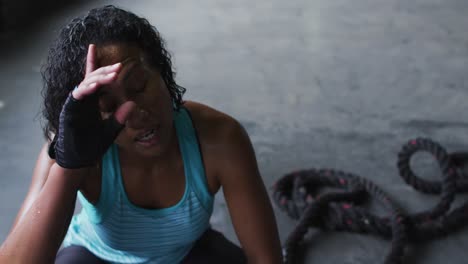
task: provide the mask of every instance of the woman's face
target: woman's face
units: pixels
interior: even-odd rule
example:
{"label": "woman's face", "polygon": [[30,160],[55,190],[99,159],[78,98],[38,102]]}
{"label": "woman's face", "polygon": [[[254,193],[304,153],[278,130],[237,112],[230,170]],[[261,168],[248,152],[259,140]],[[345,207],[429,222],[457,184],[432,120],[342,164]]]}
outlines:
{"label": "woman's face", "polygon": [[146,60],[143,53],[136,45],[122,44],[107,44],[96,47],[96,68],[114,64],[121,61],[122,67],[117,78],[112,84],[101,87],[98,92],[99,96],[99,107],[103,118],[107,118],[115,111],[118,106],[127,101],[133,101],[137,105],[130,115],[126,123],[125,127],[114,142],[123,150],[140,156],[149,157],[159,156],[166,151],[171,141],[174,132],[173,123],[173,110],[172,99],[164,81],[158,71],[150,66]]}

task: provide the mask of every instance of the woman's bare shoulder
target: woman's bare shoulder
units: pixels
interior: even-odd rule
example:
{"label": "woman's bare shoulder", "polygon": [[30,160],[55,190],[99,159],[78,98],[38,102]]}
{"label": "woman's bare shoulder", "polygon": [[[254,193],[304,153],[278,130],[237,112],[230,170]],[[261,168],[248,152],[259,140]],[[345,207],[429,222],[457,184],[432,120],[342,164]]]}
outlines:
{"label": "woman's bare shoulder", "polygon": [[189,111],[192,117],[195,129],[197,131],[208,179],[213,190],[219,189],[220,183],[219,178],[225,169],[226,163],[234,163],[238,161],[232,160],[228,161],[232,147],[233,142],[237,142],[236,138],[243,133],[243,129],[239,122],[229,115],[204,104],[191,101],[186,101],[185,106]]}
{"label": "woman's bare shoulder", "polygon": [[212,107],[202,103],[194,101],[185,101],[183,105],[185,107],[189,110],[193,118],[195,114],[195,116],[199,117],[210,118],[208,117],[215,118],[223,118],[229,117],[227,114],[220,111]]}
{"label": "woman's bare shoulder", "polygon": [[187,101],[183,104],[189,111],[193,120],[194,125],[199,135],[200,139],[208,142],[215,143],[219,143],[229,134],[231,130],[240,125],[236,119],[229,115],[208,105],[193,101]]}

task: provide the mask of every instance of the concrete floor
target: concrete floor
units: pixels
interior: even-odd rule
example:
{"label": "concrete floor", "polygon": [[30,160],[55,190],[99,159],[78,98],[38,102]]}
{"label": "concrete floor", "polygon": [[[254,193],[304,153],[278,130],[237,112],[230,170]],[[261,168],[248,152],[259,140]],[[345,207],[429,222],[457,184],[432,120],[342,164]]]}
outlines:
{"label": "concrete floor", "polygon": [[[346,1],[306,0],[285,1],[274,0],[240,1],[148,1],[98,1],[99,5],[110,3],[123,7],[147,18],[160,30],[173,54],[179,84],[187,88],[186,99],[200,101],[232,115],[245,126],[251,137],[265,184],[269,186],[284,174],[296,169],[316,167],[330,167],[357,173],[374,181],[411,212],[430,207],[438,199],[417,193],[399,179],[396,165],[396,155],[402,144],[411,138],[419,136],[430,137],[444,145],[449,151],[468,150],[466,135],[468,122],[463,113],[468,112],[468,15],[468,2],[464,0],[364,0]],[[2,36],[2,42],[7,41],[0,62],[0,172],[0,242],[5,238],[29,185],[32,169],[39,149],[43,142],[37,117],[41,101],[40,63],[44,60],[48,45],[63,24],[97,4],[85,2],[34,24],[28,34]],[[353,234],[316,232],[309,243],[305,263],[381,263],[390,246],[389,242],[378,238]],[[467,263],[468,228],[444,239],[414,246],[407,263]],[[238,244],[221,192],[217,197],[212,223]],[[418,155],[415,162],[418,172],[436,180],[438,172],[436,164],[426,156]],[[296,224],[275,207],[282,242]]]}

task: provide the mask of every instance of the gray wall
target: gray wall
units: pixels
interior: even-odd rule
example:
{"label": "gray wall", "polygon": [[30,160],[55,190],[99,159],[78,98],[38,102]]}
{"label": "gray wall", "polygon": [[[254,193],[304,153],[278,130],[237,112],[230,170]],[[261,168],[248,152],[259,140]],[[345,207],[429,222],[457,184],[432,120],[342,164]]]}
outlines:
{"label": "gray wall", "polygon": [[[54,14],[31,35],[25,36],[24,47],[7,58],[0,56],[0,99],[5,103],[0,112],[0,240],[4,239],[28,188],[37,153],[43,141],[36,116],[41,100],[39,93],[41,87],[39,69],[50,41],[56,36],[57,30],[71,18],[99,5],[115,4],[145,17],[160,30],[173,54],[179,84],[187,88],[185,99],[202,102],[233,116],[245,126],[254,146],[263,180],[268,187],[284,174],[296,169],[330,167],[356,173],[370,179],[385,190],[410,213],[434,206],[439,197],[420,194],[407,186],[399,176],[396,166],[397,153],[404,142],[416,136],[431,137],[451,151],[468,149],[468,0],[241,0],[168,1],[164,0],[87,1],[87,3]],[[391,242],[372,236],[314,230],[307,245],[307,263],[381,264]],[[413,246],[406,263],[437,264],[443,263],[462,264],[468,259],[468,228],[444,238]],[[238,243],[221,191],[217,196],[212,221],[215,228],[224,232],[228,238]],[[439,180],[439,169],[432,158],[423,155],[416,159],[417,173],[429,179]],[[275,206],[276,217],[283,242],[296,224]],[[458,203],[467,198],[458,196]]]}
{"label": "gray wall", "polygon": [[0,32],[15,30],[25,28],[34,24],[38,19],[42,19],[48,15],[68,5],[70,5],[80,0],[61,1],[57,0],[42,0],[38,1],[32,0],[0,0]]}

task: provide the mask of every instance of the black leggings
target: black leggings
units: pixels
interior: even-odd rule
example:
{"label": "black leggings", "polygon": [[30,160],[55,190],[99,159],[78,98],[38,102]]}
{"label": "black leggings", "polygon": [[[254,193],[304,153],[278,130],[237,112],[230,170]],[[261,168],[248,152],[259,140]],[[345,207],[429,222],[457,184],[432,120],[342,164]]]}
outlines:
{"label": "black leggings", "polygon": [[[223,234],[212,229],[208,229],[195,244],[191,250],[181,263],[182,264],[210,264],[214,263],[233,264],[240,264],[247,263],[247,260],[241,248],[236,245],[225,238]],[[62,249],[58,253],[54,264],[106,264],[107,262],[98,258],[85,248],[80,246],[72,246],[74,245]]]}

